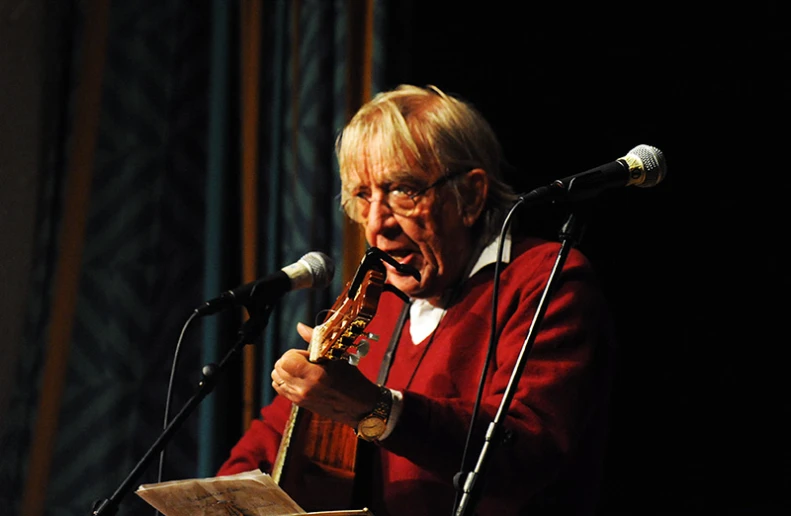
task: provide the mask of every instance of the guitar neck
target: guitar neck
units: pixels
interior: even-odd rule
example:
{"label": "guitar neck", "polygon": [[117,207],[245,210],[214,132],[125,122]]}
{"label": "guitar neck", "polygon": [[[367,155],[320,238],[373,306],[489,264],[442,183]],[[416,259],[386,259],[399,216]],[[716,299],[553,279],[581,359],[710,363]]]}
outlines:
{"label": "guitar neck", "polygon": [[280,482],[286,460],[299,413],[300,409],[296,404],[292,404],[291,411],[285,427],[271,475],[274,481],[279,484]]}

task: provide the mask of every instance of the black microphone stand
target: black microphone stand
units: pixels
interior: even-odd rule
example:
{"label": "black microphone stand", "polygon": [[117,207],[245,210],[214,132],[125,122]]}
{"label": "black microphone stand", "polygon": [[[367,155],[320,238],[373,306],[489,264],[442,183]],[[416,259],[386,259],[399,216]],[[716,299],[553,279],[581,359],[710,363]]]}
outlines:
{"label": "black microphone stand", "polygon": [[252,343],[260,336],[267,323],[273,309],[274,305],[267,305],[260,309],[256,309],[255,303],[251,303],[248,307],[249,318],[241,326],[237,333],[237,341],[221,360],[219,364],[209,363],[202,368],[202,378],[198,384],[198,389],[166,427],[160,435],[109,499],[98,500],[93,504],[91,516],[110,515],[115,515],[122,499],[132,488],[156,454],[163,450],[173,434],[178,430],[186,419],[206,396],[211,393],[216,384],[220,374],[224,371],[229,361],[242,350],[245,345]]}
{"label": "black microphone stand", "polygon": [[560,231],[560,239],[561,245],[556,260],[541,297],[534,317],[496,414],[486,431],[484,443],[473,471],[467,475],[462,488],[462,494],[455,515],[461,516],[476,504],[480,495],[481,486],[478,480],[485,470],[490,454],[491,448],[496,444],[501,444],[508,439],[502,428],[502,424],[515,393],[540,326],[545,314],[550,299],[556,289],[556,280],[564,265],[571,248],[578,243],[584,229],[584,221],[580,220],[579,216],[572,212]]}

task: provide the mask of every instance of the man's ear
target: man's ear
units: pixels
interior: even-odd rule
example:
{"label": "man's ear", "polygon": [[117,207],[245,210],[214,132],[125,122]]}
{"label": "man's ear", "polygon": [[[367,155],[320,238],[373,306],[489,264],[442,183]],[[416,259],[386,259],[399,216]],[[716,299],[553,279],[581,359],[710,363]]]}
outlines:
{"label": "man's ear", "polygon": [[462,216],[465,227],[472,227],[481,215],[485,206],[488,195],[489,180],[486,171],[480,168],[476,168],[469,171],[466,176],[462,189],[462,194],[464,201],[463,211]]}

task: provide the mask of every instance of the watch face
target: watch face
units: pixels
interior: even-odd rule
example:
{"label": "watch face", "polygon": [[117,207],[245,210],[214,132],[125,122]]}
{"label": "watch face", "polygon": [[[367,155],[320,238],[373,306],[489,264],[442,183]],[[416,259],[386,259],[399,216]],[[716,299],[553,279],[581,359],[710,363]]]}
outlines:
{"label": "watch face", "polygon": [[386,426],[386,422],[380,418],[374,417],[368,417],[359,422],[358,429],[358,433],[365,438],[373,439],[379,437],[384,433]]}

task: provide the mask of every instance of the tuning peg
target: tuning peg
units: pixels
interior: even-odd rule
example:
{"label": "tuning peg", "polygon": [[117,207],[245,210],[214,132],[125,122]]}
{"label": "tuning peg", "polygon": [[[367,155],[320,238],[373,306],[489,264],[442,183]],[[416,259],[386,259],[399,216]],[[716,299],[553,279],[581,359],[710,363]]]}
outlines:
{"label": "tuning peg", "polygon": [[348,353],[347,359],[350,364],[356,366],[358,365],[361,358],[365,356],[368,352],[370,348],[370,341],[363,339],[356,345],[356,352],[352,353]]}
{"label": "tuning peg", "polygon": [[358,354],[354,353],[349,353],[347,356],[347,360],[350,365],[354,366],[358,366],[359,363],[361,358]]}
{"label": "tuning peg", "polygon": [[357,353],[361,358],[365,356],[369,352],[370,348],[370,343],[368,340],[362,339],[357,346]]}

